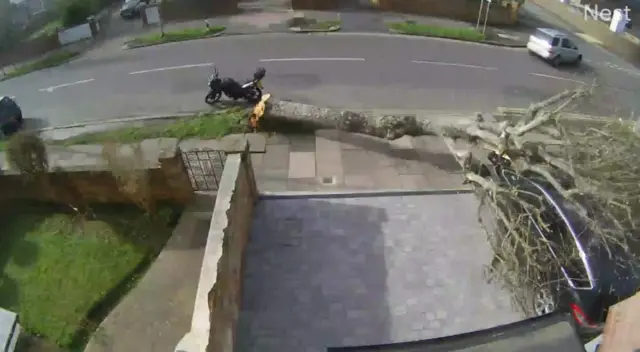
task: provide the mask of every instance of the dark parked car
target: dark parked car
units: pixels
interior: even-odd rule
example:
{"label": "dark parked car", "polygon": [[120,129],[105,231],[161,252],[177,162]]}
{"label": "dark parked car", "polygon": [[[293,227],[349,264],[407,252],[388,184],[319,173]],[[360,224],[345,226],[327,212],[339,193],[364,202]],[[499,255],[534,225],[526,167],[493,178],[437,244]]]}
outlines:
{"label": "dark parked car", "polygon": [[9,135],[15,132],[21,128],[23,121],[22,112],[20,108],[13,97],[3,96],[0,99],[0,129],[5,136]]}
{"label": "dark parked car", "polygon": [[[640,288],[640,275],[635,257],[623,246],[604,242],[596,237],[584,217],[580,216],[575,206],[569,203],[541,176],[533,173],[525,174],[518,174],[509,167],[507,161],[506,166],[496,168],[497,181],[514,189],[518,198],[534,206],[538,210],[535,215],[517,202],[509,203],[509,207],[512,213],[524,215],[531,232],[546,243],[547,252],[543,252],[545,259],[537,263],[539,267],[545,268],[543,277],[530,288],[530,296],[526,303],[535,315],[539,316],[562,310],[570,311],[578,324],[580,333],[585,339],[601,332],[609,308],[620,301],[634,295]],[[493,154],[491,158],[495,160],[500,158]],[[571,250],[572,255],[562,255]]]}
{"label": "dark parked car", "polygon": [[147,0],[126,0],[123,4],[120,9],[120,16],[124,19],[131,19],[139,17],[141,13],[142,8],[150,1]]}

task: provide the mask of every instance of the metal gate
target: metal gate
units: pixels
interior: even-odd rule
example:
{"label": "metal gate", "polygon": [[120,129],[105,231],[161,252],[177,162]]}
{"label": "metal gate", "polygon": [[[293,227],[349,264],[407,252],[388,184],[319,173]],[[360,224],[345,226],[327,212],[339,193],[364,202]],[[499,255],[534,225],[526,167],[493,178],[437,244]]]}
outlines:
{"label": "metal gate", "polygon": [[217,191],[218,189],[226,159],[226,152],[219,150],[208,150],[198,150],[182,152],[182,156],[192,185],[193,189],[197,191]]}

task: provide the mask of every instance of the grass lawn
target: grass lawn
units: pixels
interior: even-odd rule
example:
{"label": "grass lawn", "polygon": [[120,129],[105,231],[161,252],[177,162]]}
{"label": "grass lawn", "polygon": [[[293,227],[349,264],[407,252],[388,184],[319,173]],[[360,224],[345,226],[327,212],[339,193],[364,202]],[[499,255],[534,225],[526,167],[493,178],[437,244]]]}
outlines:
{"label": "grass lawn", "polygon": [[62,27],[61,19],[57,19],[50,22],[45,25],[37,31],[30,35],[28,39],[30,40],[38,38],[38,37],[56,34],[58,29]]}
{"label": "grass lawn", "polygon": [[475,42],[485,40],[485,35],[472,28],[465,28],[443,27],[434,26],[416,23],[407,21],[408,22],[395,22],[387,24],[390,29],[400,33],[409,35],[426,36],[446,38],[456,39]]}
{"label": "grass lawn", "polygon": [[247,126],[248,114],[244,109],[236,108],[232,108],[221,112],[203,114],[179,119],[167,124],[156,124],[143,127],[128,127],[101,132],[89,133],[76,136],[56,143],[65,145],[82,144],[100,144],[108,141],[122,143],[131,143],[154,138],[170,138],[185,139],[189,138],[206,139],[216,139],[229,134],[243,132]]}
{"label": "grass lawn", "polygon": [[128,43],[134,46],[146,46],[174,42],[185,41],[209,37],[221,32],[227,28],[223,26],[213,26],[209,28],[204,27],[200,28],[189,28],[181,30],[171,31],[165,32],[163,37],[160,32],[149,35],[135,38]]}
{"label": "grass lawn", "polygon": [[80,220],[72,214],[64,213],[51,207],[40,204],[11,204],[11,210],[4,209],[2,215],[3,232],[0,238],[0,263],[3,269],[0,284],[0,306],[18,313],[22,324],[29,334],[40,336],[50,343],[74,350],[81,348],[89,335],[118,301],[135,283],[137,278],[168,240],[179,212],[176,208],[165,206],[155,214],[147,216],[135,208],[124,206],[115,207],[99,206],[92,208],[96,214],[96,220]]}
{"label": "grass lawn", "polygon": [[11,71],[5,76],[1,80],[6,80],[12,78],[24,75],[35,71],[53,67],[60,65],[66,62],[79,55],[79,52],[64,51],[60,51],[33,62],[19,66],[15,70]]}

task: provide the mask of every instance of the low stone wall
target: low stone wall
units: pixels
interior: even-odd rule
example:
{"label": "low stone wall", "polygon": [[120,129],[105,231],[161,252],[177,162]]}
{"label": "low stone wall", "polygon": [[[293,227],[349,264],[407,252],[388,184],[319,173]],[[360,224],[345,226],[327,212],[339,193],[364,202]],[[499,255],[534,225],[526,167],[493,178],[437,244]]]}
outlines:
{"label": "low stone wall", "polygon": [[207,1],[183,0],[165,0],[160,3],[160,15],[164,22],[179,21],[183,21],[205,19],[212,17],[230,15],[235,14],[239,12],[238,5],[238,0],[211,0]]}
{"label": "low stone wall", "polygon": [[[131,198],[120,189],[113,172],[102,157],[103,146],[97,145],[66,147],[48,147],[50,170],[56,170],[47,174],[48,182],[27,182],[24,176],[9,168],[6,161],[6,156],[2,156],[2,173],[0,177],[0,201],[16,199],[24,199],[67,204],[71,196],[85,203],[132,203]],[[169,201],[185,204],[190,200],[194,193],[178,147],[178,139],[151,139],[140,143],[141,154],[144,160],[136,161],[137,166],[148,171],[148,196],[155,201]],[[120,151],[125,155],[132,150],[130,145],[122,145]]]}
{"label": "low stone wall", "polygon": [[640,293],[639,293],[611,307],[608,313],[603,333],[603,341],[598,351],[603,352],[632,351],[636,351],[640,345],[640,336],[638,332],[640,328]]}
{"label": "low stone wall", "polygon": [[191,329],[180,342],[176,348],[177,352],[233,352],[236,333],[236,326],[240,310],[242,287],[243,259],[245,246],[248,244],[254,208],[258,193],[249,151],[248,143],[243,153],[228,155],[217,195],[208,236],[195,303]]}
{"label": "low stone wall", "polygon": [[[475,23],[478,19],[479,1],[457,0],[450,0],[446,1],[436,0],[378,0],[378,7],[385,11],[419,15],[443,17]],[[503,2],[495,1],[490,8],[487,24],[492,25],[512,25],[516,23],[518,19],[518,5],[514,2]]]}

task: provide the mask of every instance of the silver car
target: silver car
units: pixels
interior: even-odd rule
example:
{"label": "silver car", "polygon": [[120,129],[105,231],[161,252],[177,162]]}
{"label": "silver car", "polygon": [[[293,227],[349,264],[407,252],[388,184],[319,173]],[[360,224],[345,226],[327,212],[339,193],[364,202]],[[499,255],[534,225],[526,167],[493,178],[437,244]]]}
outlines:
{"label": "silver car", "polygon": [[543,28],[539,28],[530,36],[527,44],[527,48],[530,54],[538,56],[549,62],[556,67],[562,64],[570,64],[579,65],[582,60],[582,55],[577,46],[567,35],[560,31],[553,29]]}

